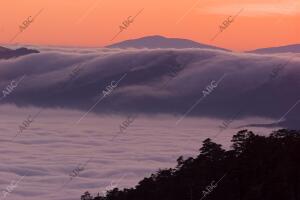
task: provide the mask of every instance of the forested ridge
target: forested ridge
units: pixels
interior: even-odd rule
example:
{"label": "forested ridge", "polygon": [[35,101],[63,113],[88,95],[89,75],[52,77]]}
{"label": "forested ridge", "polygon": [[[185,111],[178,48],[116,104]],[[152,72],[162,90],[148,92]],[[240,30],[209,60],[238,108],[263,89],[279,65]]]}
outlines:
{"label": "forested ridge", "polygon": [[250,131],[246,130],[240,131],[232,137],[232,146],[230,150],[224,150],[220,144],[216,144],[210,139],[204,140],[198,157],[184,159],[181,155],[177,160],[177,167],[168,169],[160,169],[154,174],[141,180],[134,188],[126,188],[121,190],[116,188],[108,192],[105,197],[99,196],[93,197],[87,192],[81,196],[81,200],[198,200],[203,199],[218,200],[300,200],[300,180],[299,176],[300,168],[300,131],[282,129],[272,133],[268,136],[257,135]]}

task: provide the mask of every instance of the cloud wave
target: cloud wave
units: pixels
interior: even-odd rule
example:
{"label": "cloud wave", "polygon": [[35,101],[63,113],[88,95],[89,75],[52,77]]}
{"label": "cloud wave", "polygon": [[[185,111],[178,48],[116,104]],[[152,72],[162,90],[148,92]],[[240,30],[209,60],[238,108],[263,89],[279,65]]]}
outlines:
{"label": "cloud wave", "polygon": [[[247,53],[234,53],[217,50],[197,49],[185,49],[179,50],[171,49],[143,50],[97,49],[72,51],[56,48],[55,50],[45,49],[39,54],[25,56],[16,59],[0,61],[0,88],[5,89],[12,80],[17,80],[24,75],[26,76],[14,91],[0,102],[14,104],[21,107],[34,106],[49,108],[63,108],[87,111],[93,105],[102,97],[101,101],[91,111],[99,114],[114,113],[129,113],[136,112],[146,114],[156,114],[161,113],[182,115],[191,108],[193,104],[203,97],[203,93],[212,82],[217,81],[226,73],[225,77],[216,88],[189,112],[189,116],[198,116],[222,118],[227,118],[242,109],[242,116],[247,117],[255,116],[279,118],[299,99],[300,80],[298,79],[300,71],[299,65],[300,61],[299,54],[260,55]],[[297,118],[299,108],[295,108],[287,117],[292,118]],[[107,91],[109,87],[113,90],[103,99],[103,90]],[[115,83],[126,74],[116,87],[112,88],[110,84]],[[281,70],[277,70],[282,65]]]}

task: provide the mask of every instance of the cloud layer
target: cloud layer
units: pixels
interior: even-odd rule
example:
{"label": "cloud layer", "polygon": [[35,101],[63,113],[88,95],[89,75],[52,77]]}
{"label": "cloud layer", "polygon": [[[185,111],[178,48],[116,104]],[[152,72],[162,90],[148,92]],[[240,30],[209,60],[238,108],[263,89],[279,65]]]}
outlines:
{"label": "cloud layer", "polygon": [[[0,166],[0,191],[4,190],[12,180],[16,180],[25,175],[24,179],[20,182],[16,188],[6,199],[25,200],[37,200],[41,199],[54,200],[80,199],[80,195],[89,190],[94,196],[97,192],[101,192],[109,185],[125,176],[127,176],[118,183],[118,187],[134,187],[143,177],[148,176],[161,168],[167,168],[176,166],[176,160],[181,154],[185,157],[196,155],[203,139],[216,135],[217,126],[222,122],[203,118],[195,120],[187,119],[180,126],[175,126],[176,118],[168,116],[158,116],[154,118],[139,116],[126,130],[113,141],[110,139],[119,131],[119,126],[126,118],[122,116],[99,116],[91,114],[79,124],[75,125],[76,120],[81,116],[82,112],[48,109],[43,112],[26,131],[16,137],[14,141],[10,140],[17,131],[17,127],[28,114],[35,113],[38,109],[30,108],[22,109],[11,106],[0,106],[1,139],[0,156],[1,161]],[[231,135],[237,131],[228,129],[213,139],[228,146]],[[70,174],[79,165],[88,161],[92,156],[93,158],[75,178],[62,188],[63,184],[70,180]]]}
{"label": "cloud layer", "polygon": [[[90,111],[100,114],[126,114],[130,113],[155,114],[172,114],[181,116],[193,107],[187,115],[204,117],[227,118],[242,110],[241,117],[268,117],[278,119],[300,98],[299,91],[300,83],[299,76],[300,70],[299,66],[300,60],[298,54],[262,55],[242,53],[231,53],[217,50],[193,49],[176,50],[172,49],[160,50],[129,50],[111,49],[69,50],[56,48],[55,50],[48,49],[39,54],[26,56],[11,60],[0,60],[0,88],[5,89],[13,80],[17,81],[24,75],[26,76],[11,93],[0,102],[15,104],[22,107],[27,106],[36,106],[48,108],[63,108],[87,111],[101,98],[100,102]],[[224,79],[204,98],[203,93],[212,82],[216,82],[225,75]],[[286,116],[292,119],[296,119],[300,109],[297,107]],[[192,106],[203,98],[199,104]],[[120,83],[115,83],[123,77]],[[103,96],[104,89],[107,96]]]}
{"label": "cloud layer", "polygon": [[[299,125],[298,117],[299,107],[292,107],[299,98],[299,59],[296,54],[259,55],[247,53],[231,53],[222,51],[199,49],[176,50],[172,49],[157,50],[75,49],[42,47],[38,49],[43,53],[0,61],[0,86],[5,92],[5,97],[1,99],[0,113],[1,141],[0,187],[3,191],[11,182],[25,176],[16,189],[7,197],[19,200],[39,199],[60,200],[79,199],[81,194],[88,190],[94,195],[102,191],[114,181],[126,176],[117,186],[122,187],[133,187],[139,180],[160,168],[175,166],[175,162],[179,155],[189,156],[196,155],[202,141],[208,137],[228,146],[232,134],[238,131],[233,128],[247,124],[271,123],[283,116],[291,121],[295,125]],[[126,119],[125,114],[140,114],[113,143],[110,139],[118,133],[119,127]],[[84,163],[93,156],[93,158],[79,175],[63,188],[60,187],[70,178],[69,174],[80,164]],[[41,113],[28,128],[12,140],[24,120],[38,112],[41,108]],[[236,113],[240,113],[239,117],[229,124],[227,129],[220,133],[218,128],[224,121],[232,118]],[[90,109],[89,113],[82,120],[80,124],[76,122]],[[185,117],[177,126],[176,120]],[[263,128],[256,129],[265,132]]]}

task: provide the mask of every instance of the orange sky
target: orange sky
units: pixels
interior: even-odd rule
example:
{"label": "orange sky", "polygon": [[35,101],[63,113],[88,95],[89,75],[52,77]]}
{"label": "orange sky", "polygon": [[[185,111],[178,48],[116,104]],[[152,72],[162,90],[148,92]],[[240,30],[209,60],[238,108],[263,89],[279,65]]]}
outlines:
{"label": "orange sky", "polygon": [[[291,44],[300,43],[300,0],[225,0],[180,0],[100,0],[1,0],[0,7],[0,44],[7,44],[19,31],[19,27],[29,16],[33,16],[44,7],[42,13],[11,43],[71,46],[104,46],[119,41],[151,35],[162,35],[168,37],[187,38],[202,43],[209,44],[238,51],[247,50],[258,48]],[[237,14],[243,7],[244,9],[238,17],[214,41],[210,40],[219,30],[219,26],[228,16]],[[143,12],[136,18],[134,22],[113,41],[111,40],[115,34],[119,32],[119,27],[123,21],[139,12],[143,8]]]}

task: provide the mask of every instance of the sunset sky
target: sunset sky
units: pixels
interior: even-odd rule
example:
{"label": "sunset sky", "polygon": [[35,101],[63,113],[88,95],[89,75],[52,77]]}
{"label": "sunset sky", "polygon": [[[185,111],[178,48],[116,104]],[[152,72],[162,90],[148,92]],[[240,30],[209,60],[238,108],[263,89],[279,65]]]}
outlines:
{"label": "sunset sky", "polygon": [[[109,0],[1,0],[0,9],[1,16],[0,21],[0,43],[4,45],[18,43],[23,44],[102,47],[120,41],[151,35],[160,35],[168,37],[184,38],[193,40],[202,43],[209,44],[238,51],[249,50],[259,48],[300,43],[300,0],[244,0],[241,4],[241,0],[187,0],[183,1],[163,0],[129,0],[123,1]],[[228,16],[237,14],[242,8],[243,10],[233,23],[212,42],[211,38],[219,31],[219,26]],[[119,31],[119,27],[127,17],[136,15],[141,9],[144,9],[131,25],[114,40],[110,41]],[[19,26],[30,16],[36,15],[42,8],[43,10],[40,14],[13,42],[9,42],[19,31]]]}

